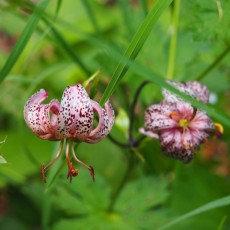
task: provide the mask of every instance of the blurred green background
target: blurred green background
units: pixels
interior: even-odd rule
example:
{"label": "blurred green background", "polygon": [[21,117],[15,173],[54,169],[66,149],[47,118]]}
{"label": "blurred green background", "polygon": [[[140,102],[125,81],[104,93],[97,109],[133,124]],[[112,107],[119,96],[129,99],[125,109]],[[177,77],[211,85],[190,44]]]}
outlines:
{"label": "blurred green background", "polygon": [[[70,0],[66,1],[50,1],[44,14],[50,25],[41,19],[32,36],[14,66],[0,86],[0,141],[6,141],[0,145],[0,230],[23,229],[109,229],[159,229],[182,215],[210,202],[230,194],[229,127],[224,125],[224,136],[220,139],[210,138],[196,153],[193,161],[187,165],[165,156],[161,150],[158,142],[147,138],[135,149],[123,148],[113,143],[107,138],[95,145],[81,143],[77,150],[78,157],[88,164],[94,166],[96,181],[92,182],[89,173],[83,168],[79,167],[80,174],[70,183],[66,180],[67,166],[64,162],[64,155],[47,175],[48,184],[43,184],[40,172],[41,165],[50,161],[58,149],[58,143],[38,139],[27,127],[23,118],[23,107],[30,96],[41,88],[49,92],[48,101],[54,98],[61,99],[62,93],[66,86],[84,82],[98,70],[98,86],[95,100],[99,101],[118,64],[118,60],[114,57],[114,53],[123,54],[148,13],[157,1],[151,0],[94,0]],[[228,55],[230,43],[230,0],[185,1],[175,0],[163,12],[139,53],[136,62],[163,78],[170,76],[172,80],[183,81],[199,80],[208,86],[213,98],[211,108],[230,117],[230,56]],[[33,12],[34,6],[40,1],[12,0],[1,0],[0,5],[0,65],[2,69]],[[111,99],[117,118],[111,134],[115,139],[124,143],[128,141],[128,130],[130,107],[137,88],[145,78],[134,71],[128,71],[112,95]],[[226,206],[199,214],[180,222],[168,229],[230,229],[230,207]],[[162,97],[159,85],[149,84],[142,91],[135,109],[134,137],[139,137],[138,129],[144,125],[144,110],[152,103],[159,103]]]}

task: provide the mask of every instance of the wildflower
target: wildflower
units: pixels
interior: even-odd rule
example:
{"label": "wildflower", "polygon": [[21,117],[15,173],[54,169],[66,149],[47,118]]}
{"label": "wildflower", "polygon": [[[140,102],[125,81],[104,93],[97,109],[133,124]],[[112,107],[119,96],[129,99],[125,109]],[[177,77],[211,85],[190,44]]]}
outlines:
{"label": "wildflower", "polygon": [[[215,125],[204,111],[192,107],[192,105],[185,102],[177,96],[163,88],[164,101],[159,104],[152,105],[145,111],[145,127],[139,130],[140,132],[153,138],[159,139],[162,149],[167,155],[181,160],[186,163],[190,162],[193,158],[194,154],[196,150],[204,140],[206,140],[211,133],[220,134],[221,130],[219,124]],[[207,103],[208,101],[209,93],[206,87],[197,82],[179,83],[169,82],[181,91],[203,102]]]}
{"label": "wildflower", "polygon": [[[65,89],[60,104],[57,99],[53,99],[49,104],[41,104],[48,97],[48,93],[43,89],[42,89],[30,97],[24,108],[24,118],[28,126],[39,138],[47,140],[56,141],[60,140],[61,141],[57,156],[46,166],[42,165],[41,172],[42,172],[43,180],[46,182],[45,173],[59,158],[62,152],[65,139],[66,141],[66,147],[65,151],[66,155],[66,159],[68,166],[68,171],[67,178],[70,178],[70,183],[73,177],[78,175],[78,170],[74,168],[71,161],[68,153],[72,151],[73,159],[85,167],[89,170],[93,180],[94,180],[94,172],[93,167],[86,164],[78,159],[75,153],[73,144],[76,142],[81,141],[89,143],[97,143],[107,136],[112,128],[114,121],[114,112],[109,100],[105,104],[105,108],[103,108],[95,101],[91,100],[83,87],[79,84],[73,86],[69,86]],[[98,123],[96,128],[93,127],[94,117],[94,112],[98,113]]]}

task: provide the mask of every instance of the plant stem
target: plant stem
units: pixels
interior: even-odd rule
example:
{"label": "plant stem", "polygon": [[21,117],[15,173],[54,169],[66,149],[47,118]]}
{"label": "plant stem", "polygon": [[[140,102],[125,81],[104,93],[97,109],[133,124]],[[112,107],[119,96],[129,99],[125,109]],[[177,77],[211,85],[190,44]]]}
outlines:
{"label": "plant stem", "polygon": [[[129,119],[130,117],[129,132],[129,142],[130,146],[134,147],[133,146],[134,142],[135,142],[133,138],[132,131],[133,131],[134,119],[135,109],[137,102],[139,96],[141,92],[145,85],[146,85],[151,82],[147,81],[144,81],[138,88],[134,96],[134,98],[130,108]],[[139,143],[138,141],[137,143]]]}
{"label": "plant stem", "polygon": [[230,43],[224,50],[211,64],[211,65],[208,66],[203,72],[198,75],[198,76],[194,79],[199,81],[201,80],[210,72],[217,66],[230,51]]}
{"label": "plant stem", "polygon": [[179,20],[180,4],[180,0],[176,0],[174,1],[173,10],[172,22],[171,31],[172,34],[171,37],[170,45],[169,54],[168,68],[167,77],[169,79],[173,79],[175,66],[175,60],[176,50],[177,36],[178,24]]}

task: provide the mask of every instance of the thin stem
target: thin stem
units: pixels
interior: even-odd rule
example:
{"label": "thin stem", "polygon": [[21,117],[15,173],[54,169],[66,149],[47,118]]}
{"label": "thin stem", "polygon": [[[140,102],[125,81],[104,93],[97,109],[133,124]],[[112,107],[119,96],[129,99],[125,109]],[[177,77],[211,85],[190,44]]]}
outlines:
{"label": "thin stem", "polygon": [[208,66],[202,73],[198,75],[198,76],[194,79],[199,81],[201,80],[210,72],[218,65],[229,52],[230,50],[230,43],[224,50],[211,64],[211,65]]}
{"label": "thin stem", "polygon": [[148,84],[149,83],[151,82],[147,81],[144,81],[138,88],[134,96],[134,98],[130,108],[130,112],[129,116],[130,120],[129,129],[129,143],[132,147],[133,146],[133,142],[134,142],[132,133],[133,129],[134,121],[134,113],[138,98],[144,86]]}
{"label": "thin stem", "polygon": [[172,35],[171,38],[170,45],[169,56],[168,67],[167,78],[169,79],[173,79],[175,66],[176,47],[177,39],[177,34],[179,18],[180,6],[180,0],[175,0],[174,2],[172,23],[171,30]]}
{"label": "thin stem", "polygon": [[123,143],[117,140],[113,137],[112,137],[110,133],[107,137],[115,144],[121,147],[128,148],[131,146],[127,143]]}
{"label": "thin stem", "polygon": [[123,143],[117,140],[113,137],[110,135],[108,135],[108,138],[115,144],[121,147],[126,148],[130,148],[137,147],[145,137],[145,136],[138,138],[140,139],[135,140],[133,137],[132,130],[133,132],[134,118],[134,113],[138,98],[144,86],[151,82],[149,81],[144,81],[138,88],[134,96],[133,102],[132,103],[130,107],[129,119],[130,119],[128,135],[129,135],[129,138],[128,143]]}

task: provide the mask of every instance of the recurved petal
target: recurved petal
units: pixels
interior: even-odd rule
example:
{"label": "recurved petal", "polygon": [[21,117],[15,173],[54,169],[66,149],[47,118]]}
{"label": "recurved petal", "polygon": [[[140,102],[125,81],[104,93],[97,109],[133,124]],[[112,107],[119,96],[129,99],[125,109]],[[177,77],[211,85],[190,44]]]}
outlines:
{"label": "recurved petal", "polygon": [[50,118],[50,114],[55,117],[59,112],[59,103],[56,99],[52,101],[48,104],[40,104],[48,97],[48,93],[43,89],[42,89],[33,95],[31,97],[27,102],[24,108],[24,117],[25,121],[30,129],[39,137],[43,139],[53,140],[57,139],[55,135],[55,122],[52,123]]}
{"label": "recurved petal", "polygon": [[196,81],[190,81],[192,82],[187,82],[186,85],[188,88],[192,90],[193,94],[192,97],[193,95],[196,99],[205,103],[208,103],[209,99],[209,92],[206,86]]}
{"label": "recurved petal", "polygon": [[175,109],[175,104],[165,103],[163,104],[157,105],[153,105],[148,108],[145,113],[145,130],[148,131],[154,131],[152,132],[160,131],[164,129],[173,128],[178,126],[177,123],[177,122],[170,118],[170,113],[172,113]]}
{"label": "recurved petal", "polygon": [[108,135],[111,130],[114,123],[115,116],[114,115],[114,111],[109,100],[105,103],[105,109],[104,109],[96,102],[92,100],[91,99],[94,111],[98,113],[98,117],[99,119],[98,124],[96,128],[90,132],[89,136],[86,141],[86,142],[91,143],[96,143],[100,141]]}
{"label": "recurved petal", "polygon": [[65,90],[62,97],[59,116],[57,118],[57,136],[60,138],[72,138],[77,139],[83,141],[87,138],[92,128],[93,124],[93,120],[94,116],[91,101],[85,89],[79,84],[73,86],[68,86]]}
{"label": "recurved petal", "polygon": [[[209,92],[206,86],[196,81],[186,82],[188,83],[183,83],[171,81],[168,80],[167,82],[182,92],[183,92],[190,96],[195,98],[196,99],[205,103],[208,103],[209,97]],[[162,92],[163,95],[165,100],[169,102],[175,102],[183,100],[178,96],[165,89],[163,89]]]}

